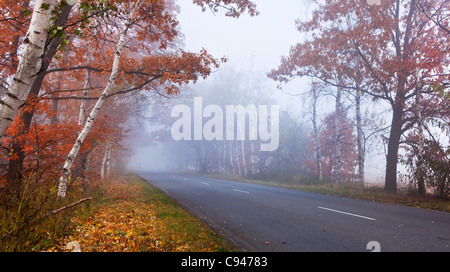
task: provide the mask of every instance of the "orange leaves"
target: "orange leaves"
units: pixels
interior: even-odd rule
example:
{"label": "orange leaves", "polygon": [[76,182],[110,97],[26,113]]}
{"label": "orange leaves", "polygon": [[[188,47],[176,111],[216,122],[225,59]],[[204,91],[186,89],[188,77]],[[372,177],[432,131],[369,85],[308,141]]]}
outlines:
{"label": "orange leaves", "polygon": [[[204,50],[199,53],[193,53],[179,50],[175,53],[169,53],[162,55],[152,55],[143,57],[139,60],[134,59],[132,55],[127,55],[122,58],[122,68],[125,72],[120,80],[139,77],[137,85],[143,84],[151,82],[151,86],[156,87],[164,86],[168,94],[174,93],[178,93],[179,87],[190,82],[195,82],[200,78],[205,78],[210,75],[213,69],[217,69],[220,63],[225,62],[226,59],[217,60]],[[140,68],[138,71],[133,72],[136,66]]]}
{"label": "orange leaves", "polygon": [[80,243],[82,252],[137,252],[142,251],[159,252],[208,251],[214,251],[219,245],[213,239],[209,230],[198,221],[192,218],[180,208],[174,205],[159,192],[149,188],[143,189],[145,185],[116,180],[104,185],[109,204],[104,203],[97,207],[88,218],[76,217],[71,221],[72,228],[70,232],[60,243],[61,250],[65,250],[65,245],[72,240]]}
{"label": "orange leaves", "polygon": [[150,251],[156,251],[158,244],[156,232],[156,224],[152,223],[156,221],[156,217],[150,206],[145,205],[133,206],[133,203],[119,203],[100,210],[86,222],[80,222],[76,217],[72,223],[77,226],[74,231],[74,237],[69,237],[69,240],[74,239],[78,241],[81,245],[81,250],[88,252],[99,251],[118,252],[137,251],[141,250]]}
{"label": "orange leaves", "polygon": [[[107,97],[107,101],[82,147],[81,152],[86,155],[79,164],[85,164],[89,154],[89,169],[94,169],[106,146],[111,146],[115,156],[119,157],[117,150],[121,149],[120,143],[125,137],[129,111],[133,106],[127,98],[120,101],[119,94],[134,93],[141,90],[164,91],[169,94],[178,94],[182,86],[208,76],[227,59],[216,59],[204,50],[197,53],[192,53],[181,50],[181,39],[177,18],[178,8],[174,0],[112,1],[81,1],[79,8],[71,11],[66,28],[61,28],[61,37],[71,37],[61,43],[65,49],[60,51],[59,58],[53,59],[40,90],[40,99],[23,107],[22,111],[33,114],[33,121],[23,125],[19,122],[12,126],[9,132],[10,138],[3,139],[4,146],[10,147],[13,142],[21,145],[12,149],[15,153],[6,154],[7,159],[15,159],[17,154],[24,153],[25,163],[24,171],[32,171],[34,167],[52,168],[51,172],[57,172],[80,130],[78,120],[82,123],[93,104],[107,84],[111,73],[113,60],[116,55],[116,43],[125,23],[130,25],[125,48],[120,58],[119,74],[114,83],[114,87]],[[14,20],[14,27],[8,26],[10,22],[4,21],[0,22],[0,29],[16,40],[6,41],[11,47],[0,51],[1,65],[7,65],[6,57],[14,59],[18,43],[24,32],[18,30],[26,27],[28,23],[26,14],[20,14],[22,10],[28,8],[29,0],[22,3],[6,0],[0,4],[0,10],[4,16],[10,7],[14,12],[10,13]],[[222,0],[218,1],[198,0],[196,4],[216,10],[225,10],[227,16],[237,17],[244,12],[256,15],[256,6],[251,0]],[[0,75],[9,76],[10,72],[0,67]],[[137,8],[137,12],[129,12]]]}
{"label": "orange leaves", "polygon": [[17,66],[18,59],[17,56],[18,49],[21,36],[25,33],[31,16],[29,4],[30,1],[25,1],[5,0],[0,3],[0,12],[2,20],[0,24],[0,31],[2,34],[2,45],[0,49],[0,73],[2,73],[2,79],[13,74]]}
{"label": "orange leaves", "polygon": [[[283,59],[278,69],[272,71],[269,76],[276,80],[286,81],[295,76],[309,76],[316,77],[329,81],[340,81],[341,85],[350,86],[354,85],[354,81],[358,81],[361,87],[376,95],[383,95],[387,92],[395,91],[397,78],[406,77],[412,74],[414,70],[420,70],[423,75],[428,77],[435,71],[442,71],[442,67],[448,66],[448,54],[443,47],[446,42],[444,33],[440,33],[434,28],[429,28],[425,16],[412,7],[410,1],[400,1],[400,5],[406,9],[398,7],[400,15],[397,19],[391,10],[397,8],[387,1],[379,6],[362,5],[359,1],[328,1],[319,5],[311,20],[304,22],[297,22],[299,31],[309,33],[312,38],[293,47],[288,58]],[[415,20],[406,17],[410,9]],[[406,86],[405,89],[411,89],[415,86]]]}

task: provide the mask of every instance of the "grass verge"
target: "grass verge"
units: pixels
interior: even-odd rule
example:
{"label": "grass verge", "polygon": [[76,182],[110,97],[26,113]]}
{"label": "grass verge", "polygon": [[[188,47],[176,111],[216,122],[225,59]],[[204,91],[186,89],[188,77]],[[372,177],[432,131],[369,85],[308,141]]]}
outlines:
{"label": "grass verge", "polygon": [[209,252],[232,251],[236,250],[223,237],[215,233],[205,224],[193,216],[166,195],[136,175],[130,175],[123,179],[118,179],[106,182],[97,188],[92,203],[79,208],[77,213],[72,219],[68,230],[64,238],[56,242],[54,247],[48,249],[48,251],[68,251],[65,247],[69,242],[74,241],[79,243],[83,252]]}

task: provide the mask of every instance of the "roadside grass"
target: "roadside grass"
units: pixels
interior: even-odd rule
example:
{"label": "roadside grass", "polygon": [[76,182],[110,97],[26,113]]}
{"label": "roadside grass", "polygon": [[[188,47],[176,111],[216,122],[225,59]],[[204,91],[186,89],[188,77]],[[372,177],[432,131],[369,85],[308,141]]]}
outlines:
{"label": "roadside grass", "polygon": [[358,199],[370,201],[408,206],[425,209],[436,210],[446,212],[450,212],[450,201],[446,200],[437,199],[429,195],[422,197],[412,192],[406,188],[400,188],[396,194],[385,193],[382,186],[375,184],[367,185],[362,188],[359,184],[351,183],[338,184],[323,182],[315,182],[308,181],[309,184],[282,182],[274,180],[263,180],[244,178],[239,176],[219,174],[204,174],[204,176],[215,178],[219,178],[242,182],[278,187],[328,195],[338,196]]}
{"label": "roadside grass", "polygon": [[115,179],[99,184],[96,188],[91,190],[94,199],[87,205],[80,207],[71,221],[68,230],[63,238],[55,242],[55,246],[47,249],[49,251],[68,251],[65,247],[70,242],[75,241],[79,243],[83,252],[228,252],[236,250],[223,237],[213,232],[207,225],[196,218],[163,193],[136,175],[129,175],[122,179]]}

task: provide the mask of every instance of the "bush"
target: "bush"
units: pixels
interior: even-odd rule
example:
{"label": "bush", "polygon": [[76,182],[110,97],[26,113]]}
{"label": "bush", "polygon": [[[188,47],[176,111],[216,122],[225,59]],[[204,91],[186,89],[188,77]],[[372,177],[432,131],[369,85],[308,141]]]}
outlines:
{"label": "bush", "polygon": [[[441,199],[450,199],[450,149],[439,145],[436,141],[425,140],[424,151],[422,165],[423,172],[422,175],[424,184],[429,191],[433,193],[434,197]],[[418,170],[417,147],[411,145],[405,161],[409,168],[409,179],[413,186],[414,187],[418,187],[418,181],[419,174]]]}
{"label": "bush", "polygon": [[63,235],[66,228],[73,214],[73,210],[68,209],[58,213],[50,215],[52,211],[65,206],[81,196],[82,192],[79,188],[77,182],[70,182],[69,187],[70,193],[65,200],[57,200],[56,196],[57,180],[47,181],[40,180],[35,174],[31,177],[24,179],[19,188],[14,189],[10,186],[5,186],[2,193],[3,197],[0,203],[0,251],[16,252],[42,251],[52,246],[51,241],[56,237]]}

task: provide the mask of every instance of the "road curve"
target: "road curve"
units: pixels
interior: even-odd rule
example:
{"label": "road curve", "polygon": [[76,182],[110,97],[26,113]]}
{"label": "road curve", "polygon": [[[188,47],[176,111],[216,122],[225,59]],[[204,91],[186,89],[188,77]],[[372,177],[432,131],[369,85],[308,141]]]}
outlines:
{"label": "road curve", "polygon": [[385,252],[450,252],[450,214],[442,212],[407,207],[304,192],[292,190],[179,173],[149,173],[141,172],[140,176],[163,191],[196,216],[204,221],[235,244],[241,251],[256,252],[366,252],[374,250]]}

